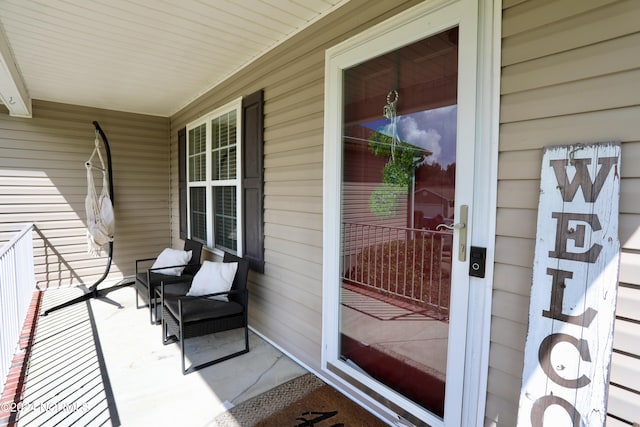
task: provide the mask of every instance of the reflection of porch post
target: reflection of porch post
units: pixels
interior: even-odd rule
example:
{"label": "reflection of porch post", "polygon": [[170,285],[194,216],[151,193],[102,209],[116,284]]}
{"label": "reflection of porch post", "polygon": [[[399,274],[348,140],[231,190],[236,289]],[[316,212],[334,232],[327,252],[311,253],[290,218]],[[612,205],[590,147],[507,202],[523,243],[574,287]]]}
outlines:
{"label": "reflection of porch post", "polygon": [[411,182],[411,187],[409,197],[410,197],[409,204],[409,211],[407,216],[410,218],[410,224],[408,224],[409,228],[416,228],[421,228],[421,224],[417,227],[415,225],[415,214],[414,216],[415,208],[415,170]]}

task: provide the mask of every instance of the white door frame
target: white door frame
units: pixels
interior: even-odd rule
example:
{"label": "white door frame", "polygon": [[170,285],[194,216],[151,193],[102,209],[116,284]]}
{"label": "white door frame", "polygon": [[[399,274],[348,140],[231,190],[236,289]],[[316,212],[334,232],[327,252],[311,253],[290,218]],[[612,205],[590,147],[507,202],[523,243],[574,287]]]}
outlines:
{"label": "white door frame", "polygon": [[[435,426],[483,425],[488,369],[496,209],[499,94],[500,0],[435,0],[422,3],[326,51],[325,78],[325,109],[323,211],[323,322],[322,370],[341,389],[366,406],[388,417],[406,411],[413,418]],[[449,342],[448,367],[465,366],[463,378],[448,368],[447,375],[447,398],[445,402],[445,422],[396,393],[388,393],[365,375],[338,359],[338,351],[340,272],[340,224],[342,157],[342,70],[377,56],[450,28],[459,25],[458,140],[457,165],[468,165],[457,169],[458,178],[464,176],[473,186],[456,185],[456,215],[462,205],[470,205],[467,244],[487,247],[487,265],[485,279],[468,277],[468,261],[453,263],[455,286],[468,286],[468,292],[451,291],[464,297],[452,298],[450,330],[463,338]],[[377,401],[342,377],[355,377],[365,388],[379,394]],[[458,247],[458,233],[454,234],[454,248]],[[379,400],[387,401],[386,405],[379,404]]]}

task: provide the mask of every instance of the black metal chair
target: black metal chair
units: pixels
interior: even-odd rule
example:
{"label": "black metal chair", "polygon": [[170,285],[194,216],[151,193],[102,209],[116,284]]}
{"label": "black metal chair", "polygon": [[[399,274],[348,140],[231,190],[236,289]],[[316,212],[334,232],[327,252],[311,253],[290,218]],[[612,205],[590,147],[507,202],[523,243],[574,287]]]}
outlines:
{"label": "black metal chair", "polygon": [[[148,258],[136,260],[136,277],[134,285],[136,292],[136,308],[149,307],[150,324],[156,324],[160,323],[158,319],[158,296],[157,289],[159,289],[161,283],[170,284],[186,284],[187,288],[200,267],[201,256],[203,243],[186,238],[184,246],[185,251],[192,250],[192,257],[180,276],[174,276],[158,273],[157,270],[161,270],[167,267],[153,269],[149,267],[156,258]],[[143,305],[139,305],[139,297],[146,303]],[[168,268],[181,267],[183,266],[171,266]]]}
{"label": "black metal chair", "polygon": [[[249,261],[229,253],[224,253],[223,262],[238,262],[238,267],[231,288],[228,292],[222,292],[194,297],[188,296],[167,295],[164,291],[165,285],[161,284],[161,296],[163,335],[163,344],[179,341],[184,375],[249,352],[248,319],[248,294],[247,283],[249,271]],[[191,338],[239,328],[244,328],[244,345],[243,349],[207,362],[186,368],[185,357],[185,340]],[[210,298],[209,297],[223,295],[228,296],[228,302]]]}

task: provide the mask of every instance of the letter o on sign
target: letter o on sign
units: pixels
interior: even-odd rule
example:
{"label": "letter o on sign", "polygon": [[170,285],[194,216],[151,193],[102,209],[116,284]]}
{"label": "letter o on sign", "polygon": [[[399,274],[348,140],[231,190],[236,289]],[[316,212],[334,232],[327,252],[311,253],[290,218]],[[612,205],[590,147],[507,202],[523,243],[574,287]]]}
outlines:
{"label": "letter o on sign", "polygon": [[569,414],[572,420],[572,427],[580,427],[581,415],[572,404],[558,396],[544,396],[535,401],[532,407],[531,414],[531,423],[533,427],[543,427],[543,420],[545,411],[552,405],[559,405]]}

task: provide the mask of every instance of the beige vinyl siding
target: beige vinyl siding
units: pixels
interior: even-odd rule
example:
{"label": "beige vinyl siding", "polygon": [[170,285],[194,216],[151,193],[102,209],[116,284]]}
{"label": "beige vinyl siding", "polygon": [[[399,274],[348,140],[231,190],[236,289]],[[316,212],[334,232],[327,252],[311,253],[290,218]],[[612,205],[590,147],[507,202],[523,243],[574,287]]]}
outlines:
{"label": "beige vinyl siding", "polygon": [[637,308],[640,295],[640,134],[640,3],[633,1],[567,0],[561,2],[504,0],[503,5],[501,104],[497,228],[489,377],[485,425],[510,426],[516,425],[528,320],[528,311],[535,240],[540,168],[543,146],[550,145],[622,140],[622,169],[619,233],[622,249],[619,289],[609,396],[607,425],[622,426],[640,422],[640,314]]}
{"label": "beige vinyl siding", "polygon": [[[105,272],[106,256],[95,258],[87,253],[85,200],[87,189],[85,161],[90,157],[94,147],[95,129],[92,122],[98,120],[109,141],[112,155],[116,228],[113,262],[107,281],[116,281],[127,275],[134,274],[134,259],[154,255],[169,244],[169,123],[167,118],[125,113],[35,100],[33,104],[33,119],[24,119],[0,115],[0,242],[7,242],[24,223],[34,223],[34,259],[37,285],[40,289],[81,284],[91,285]],[[102,184],[101,180],[95,180],[99,192]]]}
{"label": "beige vinyl siding", "polygon": [[264,88],[265,104],[264,156],[265,176],[264,190],[265,248],[265,274],[250,274],[250,325],[303,362],[316,369],[320,369],[322,322],[322,210],[324,83],[324,61],[325,49],[419,2],[398,1],[372,2],[352,1],[273,50],[171,117],[172,187],[172,238],[178,240],[177,169],[177,132],[189,122],[235,98],[247,95]]}

